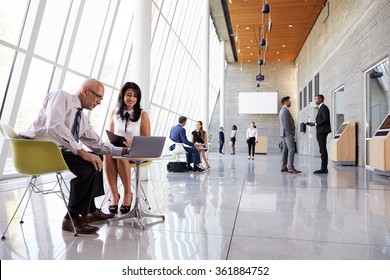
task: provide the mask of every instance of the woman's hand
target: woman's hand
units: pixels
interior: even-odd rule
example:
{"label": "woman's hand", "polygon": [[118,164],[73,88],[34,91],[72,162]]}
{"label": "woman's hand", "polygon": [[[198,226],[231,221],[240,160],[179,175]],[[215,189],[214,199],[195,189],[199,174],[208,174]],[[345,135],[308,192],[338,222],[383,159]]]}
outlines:
{"label": "woman's hand", "polygon": [[131,148],[132,144],[132,140],[128,139],[122,143],[127,147]]}

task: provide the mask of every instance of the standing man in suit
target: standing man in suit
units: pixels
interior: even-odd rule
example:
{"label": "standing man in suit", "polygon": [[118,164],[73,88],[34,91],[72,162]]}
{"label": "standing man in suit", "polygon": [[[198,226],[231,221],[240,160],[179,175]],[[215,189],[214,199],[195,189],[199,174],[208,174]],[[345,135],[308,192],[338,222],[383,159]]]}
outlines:
{"label": "standing man in suit", "polygon": [[331,131],[330,118],[330,114],[329,109],[324,103],[324,95],[319,95],[315,97],[315,104],[319,107],[315,123],[313,122],[306,123],[310,126],[316,126],[316,137],[319,145],[319,149],[321,156],[321,169],[314,171],[314,174],[324,174],[328,173],[327,164],[328,166],[328,156],[326,144],[327,144],[327,136]]}
{"label": "standing man in suit", "polygon": [[[183,143],[186,154],[187,170],[190,171],[200,172],[205,171],[201,166],[201,162],[198,147],[201,146],[197,143],[193,143],[188,140],[186,135],[186,131],[184,127],[186,124],[187,118],[184,116],[179,116],[179,124],[171,128],[170,133],[170,139],[174,142],[179,143]],[[170,148],[172,151],[175,147],[174,144]],[[192,168],[191,163],[193,163],[193,167]]]}
{"label": "standing man in suit", "polygon": [[279,113],[280,131],[280,135],[283,141],[282,158],[282,163],[281,172],[286,172],[296,174],[302,172],[294,168],[295,141],[294,139],[295,137],[295,124],[289,109],[288,109],[291,105],[290,97],[286,96],[281,99],[281,103],[284,104]]}
{"label": "standing man in suit", "polygon": [[224,130],[223,127],[220,127],[219,136],[219,153],[222,154],[223,154],[223,148],[225,140]]}

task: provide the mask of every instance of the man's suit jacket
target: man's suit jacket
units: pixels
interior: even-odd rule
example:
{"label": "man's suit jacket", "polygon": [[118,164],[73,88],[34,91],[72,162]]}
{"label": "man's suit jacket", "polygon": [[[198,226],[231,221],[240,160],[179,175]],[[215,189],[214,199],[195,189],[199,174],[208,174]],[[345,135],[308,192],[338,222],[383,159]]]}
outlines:
{"label": "man's suit jacket", "polygon": [[180,124],[177,125],[172,127],[170,133],[170,139],[174,142],[179,143],[183,143],[189,146],[194,147],[194,143],[190,142],[187,138],[186,133],[186,131],[182,125]]}
{"label": "man's suit jacket", "polygon": [[283,106],[280,111],[279,113],[280,131],[280,135],[281,137],[290,136],[290,135],[295,136],[295,123],[289,110],[284,106]]}
{"label": "man's suit jacket", "polygon": [[316,118],[316,129],[317,133],[326,133],[326,134],[331,132],[330,118],[330,114],[329,109],[325,104],[322,104],[318,110],[318,112]]}

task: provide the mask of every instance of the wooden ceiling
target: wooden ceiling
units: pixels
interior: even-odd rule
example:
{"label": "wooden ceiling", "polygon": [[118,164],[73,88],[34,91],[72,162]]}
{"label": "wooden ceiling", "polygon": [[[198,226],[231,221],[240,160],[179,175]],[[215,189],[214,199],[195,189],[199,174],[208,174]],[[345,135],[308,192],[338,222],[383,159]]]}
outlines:
{"label": "wooden ceiling", "polygon": [[[268,61],[287,61],[294,62],[306,39],[325,4],[327,0],[267,0],[270,10],[270,14],[262,14],[262,8],[265,0],[227,0],[233,34],[234,38],[235,51],[238,62],[258,62],[260,57],[259,51],[263,60]],[[263,47],[259,46],[261,30],[264,22],[265,41],[267,45]],[[270,20],[273,24],[270,33],[268,29]]]}

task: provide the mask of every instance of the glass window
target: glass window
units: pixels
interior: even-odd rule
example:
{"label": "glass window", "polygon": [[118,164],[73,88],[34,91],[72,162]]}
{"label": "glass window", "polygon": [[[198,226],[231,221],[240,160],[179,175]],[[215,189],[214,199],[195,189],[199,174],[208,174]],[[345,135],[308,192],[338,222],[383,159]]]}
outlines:
{"label": "glass window", "polygon": [[50,79],[52,71],[52,66],[47,63],[37,59],[32,59],[31,65],[29,71],[25,86],[15,126],[15,130],[20,131],[26,128],[31,125],[43,103],[43,101],[48,92],[48,86]]}
{"label": "glass window", "polygon": [[300,91],[299,94],[299,110],[302,110],[302,106],[303,102],[302,97],[302,91]]}
{"label": "glass window", "polygon": [[69,0],[61,0],[57,1],[47,1],[46,4],[45,9],[34,52],[39,55],[53,61],[56,61],[56,57],[59,49],[61,46],[61,42],[66,21],[68,16],[68,12],[70,7],[71,1]]}
{"label": "glass window", "polygon": [[2,109],[6,90],[9,77],[12,65],[12,62],[15,55],[15,51],[12,50],[1,45],[0,46],[0,105]]}
{"label": "glass window", "polygon": [[315,77],[315,96],[319,95],[320,94],[319,83],[319,73],[317,73]]}
{"label": "glass window", "polygon": [[101,36],[109,2],[108,0],[100,0],[98,6],[95,1],[91,1],[86,1],[77,34],[74,46],[72,49],[71,59],[69,65],[70,68],[86,75],[90,74],[95,61],[95,58]]}
{"label": "glass window", "polygon": [[[30,41],[29,41],[32,35],[32,30],[34,26],[36,19],[37,12],[40,1],[27,1],[29,2],[28,9],[26,9],[27,13],[27,15],[23,27],[21,39],[19,46],[24,49],[27,49],[28,46]],[[18,1],[13,1],[16,2]]]}
{"label": "glass window", "polygon": [[115,25],[110,38],[108,42],[109,46],[107,52],[104,62],[104,66],[102,69],[101,80],[106,83],[115,84],[116,78],[120,69],[121,62],[125,63],[126,61],[123,59],[125,47],[127,42],[128,35],[130,31],[130,26],[132,19],[133,12],[132,7],[135,5],[130,1],[121,1],[121,5],[115,18]]}
{"label": "glass window", "polygon": [[27,7],[28,1],[26,0],[17,0],[19,1],[11,0],[1,0],[0,3],[0,39],[13,45],[18,46],[19,42],[19,38],[22,31],[23,23]]}
{"label": "glass window", "polygon": [[177,0],[170,0],[168,1],[164,1],[161,11],[168,23],[171,23],[176,7]]}
{"label": "glass window", "polygon": [[336,132],[341,125],[345,120],[345,100],[344,87],[342,87],[334,91],[334,119],[334,127],[333,131]]}
{"label": "glass window", "polygon": [[308,85],[308,91],[309,99],[309,103],[313,101],[313,92],[312,81],[310,81]]}
{"label": "glass window", "polygon": [[366,72],[366,126],[365,124],[366,132],[366,164],[369,165],[370,151],[369,147],[370,147],[369,143],[371,138],[379,127],[382,122],[389,111],[389,102],[390,98],[389,93],[389,61],[388,59]]}
{"label": "glass window", "polygon": [[367,126],[366,137],[370,139],[382,122],[389,111],[389,105],[388,101],[389,99],[389,61],[387,60],[366,73],[367,97]]}

